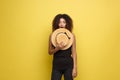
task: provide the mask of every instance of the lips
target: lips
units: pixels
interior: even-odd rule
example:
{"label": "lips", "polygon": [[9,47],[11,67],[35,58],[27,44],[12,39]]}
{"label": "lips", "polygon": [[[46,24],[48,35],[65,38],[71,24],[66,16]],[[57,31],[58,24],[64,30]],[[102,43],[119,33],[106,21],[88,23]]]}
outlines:
{"label": "lips", "polygon": [[60,28],[64,28],[64,26],[60,26]]}

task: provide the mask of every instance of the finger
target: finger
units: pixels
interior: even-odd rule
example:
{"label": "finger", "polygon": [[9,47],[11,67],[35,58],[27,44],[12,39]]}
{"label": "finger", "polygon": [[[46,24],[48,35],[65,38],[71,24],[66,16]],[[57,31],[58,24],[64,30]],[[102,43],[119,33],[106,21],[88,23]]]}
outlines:
{"label": "finger", "polygon": [[73,79],[74,78],[74,74],[72,74]]}
{"label": "finger", "polygon": [[73,77],[74,78],[75,78],[74,74]]}
{"label": "finger", "polygon": [[73,73],[72,77],[73,76],[74,79],[77,75],[76,73]]}

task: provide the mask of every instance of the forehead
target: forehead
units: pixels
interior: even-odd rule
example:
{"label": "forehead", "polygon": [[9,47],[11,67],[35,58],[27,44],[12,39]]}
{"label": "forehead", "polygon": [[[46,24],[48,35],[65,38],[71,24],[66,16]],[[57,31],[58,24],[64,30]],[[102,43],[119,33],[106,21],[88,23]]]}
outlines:
{"label": "forehead", "polygon": [[65,21],[65,19],[64,18],[60,18],[60,21]]}

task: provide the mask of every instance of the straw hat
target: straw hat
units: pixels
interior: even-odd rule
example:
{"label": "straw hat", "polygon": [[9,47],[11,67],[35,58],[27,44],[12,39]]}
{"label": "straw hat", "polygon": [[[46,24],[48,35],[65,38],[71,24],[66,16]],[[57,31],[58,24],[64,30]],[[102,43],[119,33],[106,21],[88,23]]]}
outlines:
{"label": "straw hat", "polygon": [[66,46],[62,49],[61,50],[69,49],[68,48],[72,45],[73,41],[73,34],[68,30],[64,28],[59,28],[57,29],[53,32],[51,36],[51,40],[52,44],[56,47],[57,42],[58,44],[62,42],[64,42],[62,43]]}

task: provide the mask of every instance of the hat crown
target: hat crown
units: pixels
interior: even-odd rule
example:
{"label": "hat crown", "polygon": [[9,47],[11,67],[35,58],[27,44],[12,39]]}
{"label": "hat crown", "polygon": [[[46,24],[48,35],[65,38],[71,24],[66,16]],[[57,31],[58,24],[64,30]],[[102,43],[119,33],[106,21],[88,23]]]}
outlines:
{"label": "hat crown", "polygon": [[56,41],[58,44],[63,43],[65,45],[67,45],[69,40],[67,39],[69,39],[67,35],[63,32],[61,32],[57,34],[56,37]]}

